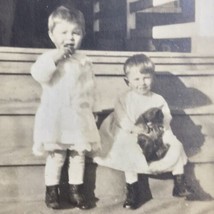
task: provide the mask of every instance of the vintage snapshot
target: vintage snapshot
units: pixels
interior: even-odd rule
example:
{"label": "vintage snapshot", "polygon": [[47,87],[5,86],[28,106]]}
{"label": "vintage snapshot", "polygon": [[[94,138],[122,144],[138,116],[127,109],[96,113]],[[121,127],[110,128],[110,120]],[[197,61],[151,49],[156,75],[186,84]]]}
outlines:
{"label": "vintage snapshot", "polygon": [[50,214],[54,213],[65,214],[75,213],[108,214],[132,213],[145,214],[212,214],[214,209],[214,79],[214,0],[0,0],[0,142],[1,146],[0,165],[0,214]]}

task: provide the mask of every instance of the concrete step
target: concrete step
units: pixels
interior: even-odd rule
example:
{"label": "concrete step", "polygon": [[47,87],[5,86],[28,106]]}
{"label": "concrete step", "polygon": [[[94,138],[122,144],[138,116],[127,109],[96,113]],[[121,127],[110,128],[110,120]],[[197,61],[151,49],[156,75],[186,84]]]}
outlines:
{"label": "concrete step", "polygon": [[[43,200],[45,195],[44,172],[44,164],[30,165],[8,166],[0,167],[0,196],[1,194],[0,202],[19,201],[28,201]],[[87,161],[85,175],[85,186],[88,199],[94,203],[96,198],[102,201],[102,198],[109,197],[113,198],[117,201],[123,200],[125,196],[125,181],[123,172],[104,167],[98,166],[96,164]],[[186,171],[186,176],[189,184],[196,191],[197,200],[210,200],[214,195],[214,187],[213,183],[214,177],[214,164],[207,164],[188,164]],[[165,198],[172,199],[173,179],[168,173],[157,177],[151,176],[147,177],[140,175],[139,178],[139,187],[140,193],[139,197],[146,201],[152,197],[156,199],[158,198],[162,199]],[[65,164],[62,175],[61,187],[62,191],[62,197],[66,198],[67,181],[66,164]],[[150,191],[147,186],[147,185],[148,181],[150,185]]]}
{"label": "concrete step", "polygon": [[91,214],[109,214],[107,213],[116,214],[132,213],[139,214],[151,214],[149,213],[156,214],[181,214],[179,213],[186,214],[212,214],[214,209],[214,205],[213,201],[205,202],[190,202],[183,199],[155,199],[151,200],[143,205],[135,211],[129,210],[125,210],[122,207],[123,201],[115,201],[111,198],[106,198],[98,202],[96,207],[92,209],[86,211],[82,211],[71,207],[67,204],[63,204],[62,209],[58,210],[52,210],[46,207],[43,201],[21,202],[12,202],[0,203],[1,210],[0,211],[1,214],[54,214],[58,213],[63,214],[71,214],[69,213],[78,214],[82,213]]}
{"label": "concrete step", "polygon": [[[35,110],[38,105],[41,89],[35,82],[29,74],[29,70],[30,66],[37,56],[37,54],[45,50],[27,50],[19,49],[15,50],[6,48],[8,53],[1,54],[2,59],[0,68],[1,72],[0,84],[1,88],[0,93],[1,100],[0,141],[1,146],[0,155],[0,199],[1,205],[7,204],[6,210],[0,212],[19,213],[46,213],[46,210],[40,210],[36,201],[40,202],[44,200],[45,189],[44,180],[44,169],[45,159],[35,158],[31,153],[34,117]],[[214,161],[213,138],[214,119],[212,106],[210,107],[214,100],[214,96],[212,91],[213,81],[213,56],[201,56],[189,54],[167,53],[152,53],[151,56],[157,66],[158,78],[157,90],[169,101],[170,106],[175,106],[176,113],[173,125],[175,133],[184,145],[186,151],[192,162],[187,169],[187,174],[188,180],[196,191],[200,200],[207,200],[214,196],[214,187],[213,182],[214,178],[213,165]],[[124,212],[113,208],[120,207],[125,196],[125,182],[123,173],[103,167],[97,166],[90,162],[87,162],[86,171],[87,197],[99,206],[109,208],[108,211]],[[87,53],[92,57],[95,67],[96,78],[98,82],[98,87],[104,96],[101,103],[104,109],[112,108],[114,101],[118,93],[124,91],[125,85],[123,78],[122,64],[128,56],[133,55],[133,52],[119,52],[121,53],[92,51]],[[169,213],[174,213],[169,201],[175,200],[172,196],[173,180],[169,177],[149,177],[151,192],[146,188],[147,178],[140,176],[141,180],[139,188],[142,197],[154,198],[155,206],[147,211],[151,213],[159,212],[161,205]],[[66,198],[66,172],[62,180],[62,196]],[[14,202],[24,202],[29,208],[22,212],[20,204]],[[166,200],[167,202],[156,206],[159,200]],[[188,208],[184,210],[191,212],[192,210]],[[173,98],[179,95],[179,99],[173,99]],[[203,111],[197,107],[204,107]],[[202,209],[203,213],[207,213],[206,210]],[[100,208],[100,213],[105,212]],[[25,87],[17,87],[21,85],[25,85]],[[110,88],[109,85],[116,86]],[[179,205],[176,209],[181,209]],[[24,51],[24,55],[20,54]],[[176,198],[176,206],[178,201]],[[169,210],[166,209],[170,206]]]}
{"label": "concrete step", "polygon": [[[44,165],[40,165],[34,166],[31,165],[27,166],[20,166],[0,167],[0,196],[1,194],[0,202],[13,201],[26,201],[43,200],[45,194],[44,173]],[[99,198],[111,197],[116,199],[114,200],[123,200],[125,196],[125,183],[124,176],[122,172],[107,168],[98,166],[92,163],[86,163],[85,180],[85,189],[86,187],[87,198]],[[61,188],[62,192],[62,197],[64,198],[66,194],[67,181],[66,166],[65,167],[62,174]],[[169,181],[168,186],[172,186]]]}

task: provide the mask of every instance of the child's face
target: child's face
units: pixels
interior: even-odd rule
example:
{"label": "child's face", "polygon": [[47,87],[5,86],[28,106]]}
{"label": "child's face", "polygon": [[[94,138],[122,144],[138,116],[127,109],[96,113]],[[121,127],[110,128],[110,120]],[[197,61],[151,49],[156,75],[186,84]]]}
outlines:
{"label": "child's face", "polygon": [[132,69],[128,75],[127,78],[128,84],[130,88],[134,91],[139,94],[146,95],[148,95],[150,93],[153,81],[153,75],[149,73],[140,73],[139,69],[135,67],[136,68],[132,68]]}
{"label": "child's face", "polygon": [[55,45],[58,49],[66,47],[68,47],[73,50],[75,50],[79,48],[80,46],[84,35],[83,34],[82,28],[76,23],[72,22],[62,21],[59,23],[57,23],[51,33],[49,30],[49,34],[50,38]]}

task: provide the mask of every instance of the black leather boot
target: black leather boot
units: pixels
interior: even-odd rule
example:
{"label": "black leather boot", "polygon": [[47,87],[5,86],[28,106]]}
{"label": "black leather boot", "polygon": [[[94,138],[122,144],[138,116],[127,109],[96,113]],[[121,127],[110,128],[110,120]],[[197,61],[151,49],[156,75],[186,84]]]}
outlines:
{"label": "black leather boot", "polygon": [[187,186],[184,175],[182,174],[180,175],[175,175],[174,177],[174,181],[173,196],[178,197],[184,197],[188,196],[194,192],[191,192]]}
{"label": "black leather boot", "polygon": [[55,186],[46,186],[46,191],[45,202],[47,206],[48,207],[54,209],[59,209],[60,205],[59,204],[59,192],[58,185],[53,185]]}
{"label": "black leather boot", "polygon": [[70,203],[74,206],[79,208],[85,210],[90,208],[88,203],[87,202],[83,194],[83,185],[69,185],[69,197]]}
{"label": "black leather boot", "polygon": [[123,205],[124,208],[131,209],[136,209],[137,207],[137,203],[138,205],[137,201],[138,191],[138,187],[137,189],[138,182],[136,182],[132,184],[128,184],[127,182],[126,187],[127,192],[126,195],[126,199]]}

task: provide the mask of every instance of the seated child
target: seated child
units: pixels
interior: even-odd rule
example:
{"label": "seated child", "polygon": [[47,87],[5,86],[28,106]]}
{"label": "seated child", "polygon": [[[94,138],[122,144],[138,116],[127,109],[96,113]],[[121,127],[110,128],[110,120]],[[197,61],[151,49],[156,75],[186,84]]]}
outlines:
{"label": "seated child", "polygon": [[[187,162],[187,158],[182,145],[174,135],[172,132],[170,125],[171,118],[170,110],[165,100],[161,95],[157,94],[152,91],[152,86],[155,73],[154,70],[154,65],[148,57],[142,54],[137,54],[127,59],[124,65],[125,80],[129,88],[129,90],[120,96],[117,101],[113,112],[106,118],[101,126],[100,131],[102,146],[102,150],[93,160],[100,165],[124,171],[126,181],[127,193],[125,201],[123,205],[124,208],[133,209],[137,208],[137,194],[138,174],[156,174],[168,172],[173,172],[174,180],[173,196],[184,197],[190,194],[187,189],[184,178],[184,167]],[[148,164],[145,157],[142,152],[141,148],[138,143],[138,134],[146,134],[148,130],[143,126],[137,126],[136,123],[137,119],[144,113],[151,108],[157,108],[161,109],[164,116],[163,119],[163,130],[162,139],[164,144],[170,146],[166,155],[161,159]]]}

